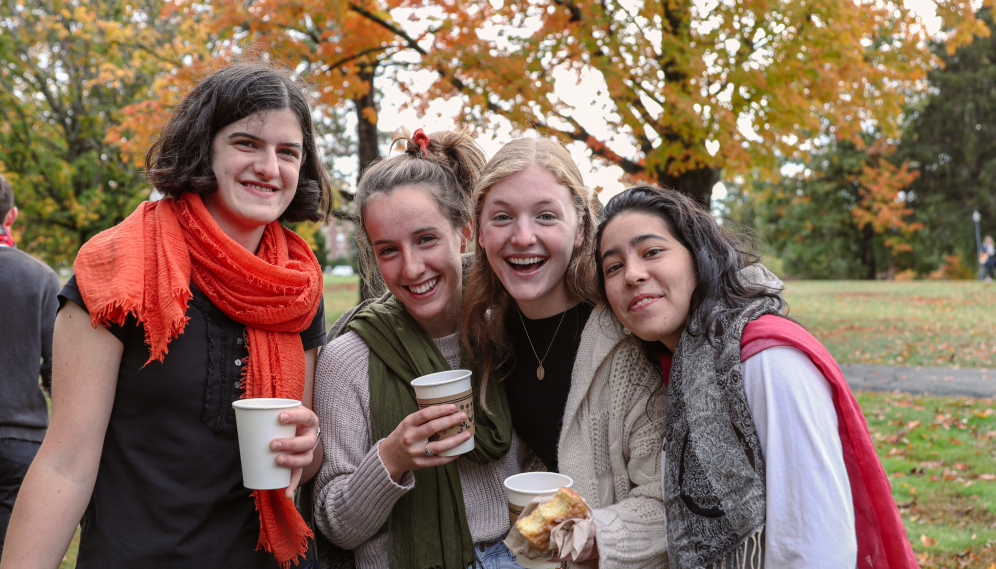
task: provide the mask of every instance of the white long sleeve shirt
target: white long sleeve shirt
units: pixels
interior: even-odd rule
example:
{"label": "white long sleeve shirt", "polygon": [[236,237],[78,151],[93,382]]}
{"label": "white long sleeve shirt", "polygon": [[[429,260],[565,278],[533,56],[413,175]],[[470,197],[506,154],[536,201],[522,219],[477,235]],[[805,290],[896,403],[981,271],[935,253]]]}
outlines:
{"label": "white long sleeve shirt", "polygon": [[[811,569],[855,569],[857,561],[857,544],[853,501],[838,431],[838,422],[829,382],[803,352],[791,347],[773,347],[762,351],[742,363],[741,367],[748,404],[760,440],[766,471],[765,569],[784,569],[805,567]],[[662,455],[662,473],[666,456]]]}

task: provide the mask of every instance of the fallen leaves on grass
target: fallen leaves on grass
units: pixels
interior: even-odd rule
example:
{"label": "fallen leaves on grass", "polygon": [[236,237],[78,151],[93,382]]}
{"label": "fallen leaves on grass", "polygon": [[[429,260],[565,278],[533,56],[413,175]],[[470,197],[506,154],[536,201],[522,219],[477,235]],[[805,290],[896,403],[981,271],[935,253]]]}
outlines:
{"label": "fallen leaves on grass", "polygon": [[920,538],[920,542],[926,547],[930,547],[935,546],[936,540],[931,538],[925,534],[921,534]]}

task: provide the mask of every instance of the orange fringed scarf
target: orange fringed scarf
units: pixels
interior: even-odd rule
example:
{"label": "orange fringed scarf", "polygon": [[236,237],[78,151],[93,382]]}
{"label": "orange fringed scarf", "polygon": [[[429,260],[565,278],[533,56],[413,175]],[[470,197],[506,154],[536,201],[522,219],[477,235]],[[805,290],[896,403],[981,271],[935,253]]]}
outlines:
{"label": "orange fringed scarf", "polygon": [[[315,315],[321,298],[321,268],[306,241],[274,220],[265,228],[258,253],[254,255],[223,233],[197,194],[187,193],[178,198],[144,203],[120,224],[95,236],[82,247],[74,265],[78,285],[94,327],[114,322],[122,326],[130,312],[144,325],[151,361],[164,359],[170,341],[182,333],[188,319],[186,315],[191,279],[219,309],[234,320],[247,326],[249,362],[245,376],[246,398],[275,397],[301,400],[305,383],[305,355],[299,333],[307,329]],[[305,554],[311,531],[282,489],[253,492],[262,527],[257,548],[269,550],[284,569]]]}

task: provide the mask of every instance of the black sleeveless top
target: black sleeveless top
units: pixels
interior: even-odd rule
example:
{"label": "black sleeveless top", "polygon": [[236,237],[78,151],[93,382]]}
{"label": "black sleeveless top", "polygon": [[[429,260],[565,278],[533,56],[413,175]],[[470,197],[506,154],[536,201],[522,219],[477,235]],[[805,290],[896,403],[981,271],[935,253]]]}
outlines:
{"label": "black sleeveless top", "polygon": [[[245,326],[227,317],[191,283],[192,297],[186,315],[190,318],[182,334],[170,342],[164,361],[148,363],[149,350],[144,341],[144,328],[130,315],[124,326],[111,325],[107,329],[124,344],[114,403],[105,437],[94,490],[82,520],[77,569],[228,567],[275,569],[279,566],[271,554],[256,550],[260,526],[251,491],[243,487],[234,411],[230,405],[244,393],[238,386],[246,355]],[[305,351],[325,344],[324,308],[321,304],[309,328],[301,334]],[[74,275],[59,294],[60,307],[69,299],[86,310]]]}
{"label": "black sleeveless top", "polygon": [[[532,320],[520,315],[514,304],[506,317],[506,329],[514,351],[510,366],[506,366],[505,372],[511,371],[504,381],[514,429],[540,458],[549,471],[558,472],[557,448],[571,383],[571,377],[583,330],[593,310],[591,305],[583,303],[548,318]],[[549,352],[543,362],[545,374],[543,381],[537,378],[538,356],[542,358],[549,347]],[[530,338],[536,351],[530,345]]]}

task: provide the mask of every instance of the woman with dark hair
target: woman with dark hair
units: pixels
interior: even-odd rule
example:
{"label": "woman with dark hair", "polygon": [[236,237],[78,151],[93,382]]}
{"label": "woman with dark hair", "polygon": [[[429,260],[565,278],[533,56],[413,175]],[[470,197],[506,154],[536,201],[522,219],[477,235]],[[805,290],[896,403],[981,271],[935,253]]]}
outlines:
{"label": "woman with dark hair", "polygon": [[461,318],[466,350],[476,355],[485,386],[500,381],[507,395],[513,426],[548,470],[572,477],[574,490],[594,509],[594,536],[577,559],[566,560],[571,568],[589,565],[618,569],[667,566],[664,515],[660,492],[660,423],[664,420],[663,398],[652,395],[661,384],[660,372],[642,357],[639,342],[627,334],[607,306],[596,304],[594,249],[595,217],[591,194],[568,150],[553,138],[521,138],[504,145],[486,166],[472,196],[478,240]]}
{"label": "woman with dark hair", "polygon": [[756,261],[746,240],[729,234],[710,214],[681,193],[641,185],[627,190],[608,201],[597,234],[598,281],[603,295],[621,322],[645,343],[648,352],[661,366],[667,387],[667,416],[661,469],[671,567],[857,567],[909,567],[917,565],[860,410],[837,365],[826,349],[801,326],[781,316],[787,306],[779,295],[782,283]]}
{"label": "woman with dark hair", "polygon": [[354,201],[358,214],[357,236],[365,273],[382,278],[390,294],[343,316],[333,327],[330,342],[319,358],[315,408],[321,420],[325,456],[315,484],[315,516],[319,530],[336,546],[353,550],[358,569],[465,569],[470,566],[497,569],[519,567],[502,541],[510,527],[503,479],[519,472],[520,446],[513,436],[505,395],[499,384],[481,385],[477,372],[472,377],[474,400],[474,449],[458,456],[441,455],[471,439],[468,430],[439,441],[429,437],[468,420],[469,413],[447,403],[420,409],[410,382],[423,375],[467,367],[457,330],[463,295],[464,270],[461,258],[473,237],[469,195],[486,160],[482,151],[467,133],[443,131],[427,135],[421,130],[394,140],[406,142],[406,152],[375,163],[362,174]]}
{"label": "woman with dark hair", "polygon": [[[308,539],[311,533],[290,499],[298,483],[311,477],[320,463],[317,416],[310,410],[315,360],[325,337],[321,270],[306,241],[282,226],[281,221],[319,220],[329,212],[331,187],[316,150],[314,129],[306,98],[289,73],[260,64],[238,64],[206,77],[179,105],[147,157],[149,181],[165,198],[144,203],[120,224],[93,237],[80,249],[73,276],[62,291],[54,335],[51,427],[23,485],[13,515],[1,567],[57,568],[79,522],[82,527],[77,568],[223,567],[270,568],[309,565]],[[271,441],[277,464],[291,469],[291,485],[281,491],[244,489],[232,403],[240,398],[277,397],[302,400],[305,406],[281,413],[281,422],[297,425],[296,437]]]}

